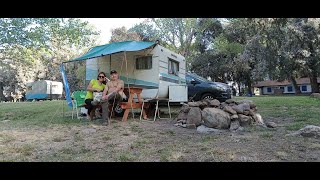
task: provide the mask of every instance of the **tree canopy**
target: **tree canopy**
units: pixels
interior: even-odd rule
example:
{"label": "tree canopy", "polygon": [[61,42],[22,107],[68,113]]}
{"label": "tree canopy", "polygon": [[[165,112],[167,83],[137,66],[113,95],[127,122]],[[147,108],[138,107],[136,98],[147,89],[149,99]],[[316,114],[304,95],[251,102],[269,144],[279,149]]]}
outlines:
{"label": "tree canopy", "polygon": [[0,18],[0,25],[0,55],[0,99],[3,100],[4,96],[3,92],[7,87],[7,91],[13,93],[19,93],[24,92],[28,81],[33,81],[39,79],[57,80],[61,81],[59,66],[63,61],[66,61],[76,57],[88,50],[92,46],[96,45],[96,38],[100,32],[95,30],[88,22],[85,22],[80,19],[71,18],[67,19],[57,18]]}

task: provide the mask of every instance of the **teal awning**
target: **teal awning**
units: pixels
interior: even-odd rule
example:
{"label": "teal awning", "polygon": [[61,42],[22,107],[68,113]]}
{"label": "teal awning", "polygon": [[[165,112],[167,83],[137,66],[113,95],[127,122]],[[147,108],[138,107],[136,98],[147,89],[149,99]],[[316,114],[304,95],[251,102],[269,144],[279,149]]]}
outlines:
{"label": "teal awning", "polygon": [[109,44],[98,46],[94,47],[91,49],[85,54],[79,57],[72,60],[66,62],[78,61],[85,60],[93,58],[99,57],[116,53],[120,52],[129,51],[137,51],[145,49],[150,47],[156,44],[155,42],[134,41],[133,41],[126,41],[122,42],[117,42]]}

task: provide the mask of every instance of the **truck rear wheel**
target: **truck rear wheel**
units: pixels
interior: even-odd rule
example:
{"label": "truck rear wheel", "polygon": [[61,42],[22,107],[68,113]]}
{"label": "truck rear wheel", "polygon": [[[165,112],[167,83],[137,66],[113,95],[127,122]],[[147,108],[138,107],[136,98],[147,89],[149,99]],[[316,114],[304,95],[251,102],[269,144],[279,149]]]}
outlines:
{"label": "truck rear wheel", "polygon": [[202,95],[201,100],[207,99],[210,100],[216,99],[215,98],[212,94],[208,93],[206,93]]}
{"label": "truck rear wheel", "polygon": [[115,116],[120,117],[122,117],[124,113],[125,110],[121,108],[120,104],[119,103],[115,105],[114,110]]}

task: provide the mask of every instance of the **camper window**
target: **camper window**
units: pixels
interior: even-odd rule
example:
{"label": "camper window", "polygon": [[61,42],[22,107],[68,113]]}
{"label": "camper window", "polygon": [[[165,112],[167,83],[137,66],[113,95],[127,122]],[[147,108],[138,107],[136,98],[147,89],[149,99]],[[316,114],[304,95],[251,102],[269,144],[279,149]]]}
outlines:
{"label": "camper window", "polygon": [[140,57],[136,58],[136,69],[152,69],[152,56],[142,56],[144,57]]}
{"label": "camper window", "polygon": [[173,60],[174,59],[168,58],[169,59],[168,68],[168,73],[171,74],[178,76],[179,74],[179,64],[178,62]]}

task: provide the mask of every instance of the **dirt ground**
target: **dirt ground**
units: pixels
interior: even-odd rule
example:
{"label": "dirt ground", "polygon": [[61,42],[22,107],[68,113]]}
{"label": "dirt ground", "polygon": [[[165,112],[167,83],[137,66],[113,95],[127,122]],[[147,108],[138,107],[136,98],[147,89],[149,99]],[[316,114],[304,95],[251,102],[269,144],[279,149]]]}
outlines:
{"label": "dirt ground", "polygon": [[79,120],[78,125],[53,125],[48,127],[20,128],[5,129],[0,132],[0,161],[109,161],[113,162],[134,161],[160,162],[169,161],[199,161],[203,162],[210,161],[238,161],[242,162],[253,161],[320,161],[320,140],[314,138],[292,137],[284,136],[292,131],[287,131],[284,126],[292,120],[288,119],[265,119],[265,121],[273,121],[280,126],[273,129],[256,126],[246,128],[242,131],[236,132],[231,132],[227,131],[219,134],[200,134],[194,129],[187,129],[174,126],[175,121],[168,119],[159,119],[155,121],[141,121],[137,118],[134,120],[129,118],[127,122],[121,122],[120,119],[112,119],[110,126],[101,126],[99,119],[89,123],[86,119]]}

